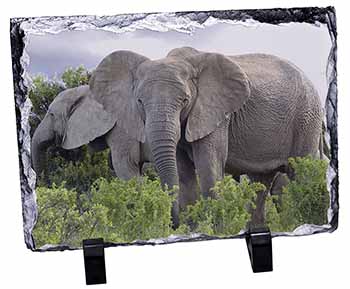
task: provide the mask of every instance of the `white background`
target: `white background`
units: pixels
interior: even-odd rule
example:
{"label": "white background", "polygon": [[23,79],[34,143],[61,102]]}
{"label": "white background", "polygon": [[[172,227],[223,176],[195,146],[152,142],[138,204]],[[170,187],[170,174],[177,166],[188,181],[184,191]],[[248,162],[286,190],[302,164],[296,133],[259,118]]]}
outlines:
{"label": "white background", "polygon": [[1,80],[0,113],[1,136],[0,149],[1,155],[0,174],[1,178],[0,205],[0,288],[17,288],[24,286],[28,288],[85,288],[85,283],[82,250],[48,253],[33,253],[25,247],[23,240],[17,142],[13,93],[9,29],[9,17],[59,15],[81,15],[85,14],[110,15],[122,13],[233,9],[287,7],[322,6],[332,5],[336,7],[338,26],[339,144],[340,188],[340,216],[339,229],[331,234],[323,234],[306,237],[282,238],[273,238],[274,269],[272,273],[252,274],[244,240],[211,241],[196,243],[186,243],[163,246],[123,247],[106,249],[107,285],[99,285],[105,288],[234,288],[242,287],[257,288],[348,288],[349,270],[350,197],[349,193],[350,161],[350,134],[347,126],[350,122],[350,115],[346,110],[349,106],[350,87],[346,72],[349,60],[349,33],[346,31],[350,16],[346,1],[313,1],[273,1],[221,1],[217,0],[183,1],[150,0],[104,1],[100,0],[95,2],[64,0],[55,1],[39,0],[16,1],[2,1],[1,6],[0,29],[1,34],[0,45]]}

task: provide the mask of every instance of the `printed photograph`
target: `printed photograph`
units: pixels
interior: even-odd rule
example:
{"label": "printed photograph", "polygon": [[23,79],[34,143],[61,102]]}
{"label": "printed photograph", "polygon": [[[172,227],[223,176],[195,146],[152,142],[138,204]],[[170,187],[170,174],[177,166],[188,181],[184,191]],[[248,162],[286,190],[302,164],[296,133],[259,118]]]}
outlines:
{"label": "printed photograph", "polygon": [[36,249],[46,249],[56,246],[81,247],[83,239],[100,238],[112,243],[169,243],[184,240],[234,237],[241,235],[250,228],[267,227],[277,235],[301,235],[313,233],[312,228],[328,230],[332,216],[330,184],[333,173],[330,135],[327,126],[327,97],[330,85],[327,73],[333,43],[326,23],[288,22],[276,25],[253,20],[233,20],[210,16],[195,20],[199,12],[190,14],[160,13],[144,15],[136,14],[99,18],[105,25],[92,24],[88,17],[34,18],[21,23],[26,35],[24,51],[25,75],[27,82],[27,110],[29,170],[32,177],[35,208],[30,233]]}

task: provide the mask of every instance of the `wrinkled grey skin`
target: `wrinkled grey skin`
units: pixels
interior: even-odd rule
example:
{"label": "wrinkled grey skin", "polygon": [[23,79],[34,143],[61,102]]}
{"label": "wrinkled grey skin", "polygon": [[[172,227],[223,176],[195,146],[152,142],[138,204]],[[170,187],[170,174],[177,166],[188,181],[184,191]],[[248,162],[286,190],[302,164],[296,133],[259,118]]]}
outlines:
{"label": "wrinkled grey skin", "polygon": [[[322,110],[317,93],[310,82],[300,70],[292,64],[275,56],[262,54],[253,54],[226,57],[220,54],[200,52],[188,47],[172,50],[164,59],[152,60],[130,51],[116,51],[104,58],[95,71],[90,81],[90,89],[96,101],[102,104],[105,110],[110,113],[121,128],[134,139],[142,143],[148,140],[152,156],[163,185],[173,186],[180,184],[180,207],[195,202],[196,171],[199,177],[201,193],[206,197],[215,197],[211,189],[216,181],[222,179],[225,172],[232,174],[235,178],[242,174],[247,174],[252,180],[264,183],[268,188],[272,187],[276,172],[288,172],[288,158],[296,156],[317,155],[321,130]],[[260,193],[257,199],[257,207],[253,215],[253,224],[264,223],[264,203],[267,191]],[[175,203],[172,217],[176,219],[177,209]],[[119,141],[113,137],[111,142]]]}
{"label": "wrinkled grey skin", "polygon": [[[135,140],[128,135],[119,127],[115,124],[115,120],[103,109],[102,105],[95,101],[92,97],[88,85],[75,88],[66,90],[59,94],[50,105],[47,113],[35,131],[32,140],[32,157],[33,167],[38,175],[43,169],[46,161],[46,151],[49,146],[53,145],[61,147],[65,149],[73,149],[85,144],[89,144],[89,148],[94,152],[104,150],[109,146],[111,150],[111,160],[115,175],[123,179],[129,179],[140,174],[140,170],[144,162],[149,162],[148,156],[150,156],[147,146]],[[114,137],[117,141],[111,141]]]}

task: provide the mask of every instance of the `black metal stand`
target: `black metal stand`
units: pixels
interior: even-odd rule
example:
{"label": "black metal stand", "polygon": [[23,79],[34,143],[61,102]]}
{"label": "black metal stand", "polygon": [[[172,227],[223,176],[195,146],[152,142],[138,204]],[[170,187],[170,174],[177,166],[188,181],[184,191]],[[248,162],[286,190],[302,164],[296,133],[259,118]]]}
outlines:
{"label": "black metal stand", "polygon": [[[254,273],[273,271],[272,250],[272,239],[270,230],[264,226],[259,228],[250,228],[246,234],[246,241],[250,259],[252,268]],[[106,283],[106,275],[104,251],[104,242],[102,238],[97,239],[91,239],[83,240],[83,246],[85,270],[86,282],[87,285],[104,284]]]}
{"label": "black metal stand", "polygon": [[83,245],[84,259],[85,269],[86,283],[87,285],[104,284],[106,283],[106,271],[105,267],[104,246],[104,242],[102,238],[97,239],[91,239],[83,240]]}
{"label": "black metal stand", "polygon": [[246,241],[248,249],[250,259],[252,267],[254,273],[273,271],[272,250],[272,240],[271,233],[269,229],[265,227],[260,228],[251,228],[246,234]]}

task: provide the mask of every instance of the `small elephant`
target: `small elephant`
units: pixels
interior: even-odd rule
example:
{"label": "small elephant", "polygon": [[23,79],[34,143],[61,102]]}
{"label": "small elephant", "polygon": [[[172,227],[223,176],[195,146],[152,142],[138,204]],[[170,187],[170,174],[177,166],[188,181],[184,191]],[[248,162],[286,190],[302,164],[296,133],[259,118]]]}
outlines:
{"label": "small elephant", "polygon": [[[92,76],[89,85],[93,96],[125,131],[129,136],[141,143],[148,141],[151,154],[162,183],[171,187],[180,184],[180,190],[186,192],[179,206],[184,206],[195,199],[196,173],[198,173],[201,193],[206,197],[216,197],[211,189],[216,181],[222,179],[225,172],[232,174],[235,178],[242,174],[246,174],[254,181],[259,181],[269,187],[277,172],[285,173],[288,169],[288,157],[317,155],[322,125],[322,110],[317,92],[301,70],[289,62],[273,55],[259,54],[250,54],[234,56],[226,56],[221,54],[202,52],[189,47],[171,50],[166,57],[158,60],[151,60],[146,57],[130,51],[116,51],[105,57],[97,67]],[[253,215],[253,223],[258,224],[264,223],[264,204],[267,191],[257,196],[257,207]]]}
{"label": "small elephant", "polygon": [[94,100],[87,84],[79,87],[65,90],[58,95],[50,105],[46,115],[35,131],[32,140],[31,148],[33,167],[37,174],[42,171],[46,156],[46,150],[49,146],[54,145],[68,150],[80,147],[85,144],[89,144],[93,151],[99,151],[110,147],[112,164],[115,174],[122,179],[128,179],[140,175],[140,171],[144,162],[149,162],[148,156],[150,156],[146,143],[142,144],[129,136],[121,128],[116,125],[115,120],[109,113],[105,111],[101,104]]}

